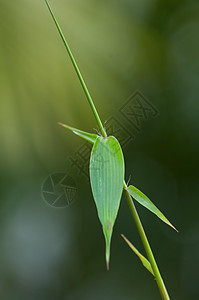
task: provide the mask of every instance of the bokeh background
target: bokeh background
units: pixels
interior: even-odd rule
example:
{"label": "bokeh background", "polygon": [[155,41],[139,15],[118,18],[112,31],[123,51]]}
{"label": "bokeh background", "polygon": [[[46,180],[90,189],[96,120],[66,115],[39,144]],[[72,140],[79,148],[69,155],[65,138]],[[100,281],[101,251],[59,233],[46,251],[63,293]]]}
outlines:
{"label": "bokeh background", "polygon": [[[110,271],[106,272],[104,256],[104,239],[87,177],[71,164],[69,160],[83,144],[81,139],[57,125],[58,121],[92,132],[97,126],[81,87],[44,2],[40,0],[20,0],[14,1],[0,0],[0,168],[0,298],[6,300],[51,300],[136,299],[160,299],[157,287],[151,275],[143,268],[138,259],[119,235],[123,232],[144,255],[144,250],[124,198],[122,202],[113,234]],[[179,230],[178,235],[141,206],[137,206],[172,300],[199,299],[199,240],[198,197],[199,177],[198,173],[199,129],[199,56],[199,1],[178,0],[83,0],[50,0],[51,4],[76,58],[103,121],[113,117],[136,135],[135,139],[127,144],[124,150],[126,162],[126,181],[131,174],[131,183],[143,190]],[[57,172],[64,172],[75,179],[78,192],[76,200],[66,208],[58,209],[45,203],[41,191],[46,177]],[[137,134],[119,113],[121,107],[130,96],[139,90],[159,112],[158,116],[142,123],[142,129]]]}

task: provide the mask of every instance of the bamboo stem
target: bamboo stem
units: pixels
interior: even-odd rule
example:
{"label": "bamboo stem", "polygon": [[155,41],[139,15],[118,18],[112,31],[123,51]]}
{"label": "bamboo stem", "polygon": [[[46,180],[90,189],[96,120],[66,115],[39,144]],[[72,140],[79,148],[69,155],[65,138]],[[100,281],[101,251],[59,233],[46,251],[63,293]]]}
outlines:
{"label": "bamboo stem", "polygon": [[156,262],[151,248],[146,235],[142,224],[138,214],[131,196],[130,195],[126,189],[126,185],[124,182],[124,194],[127,202],[129,206],[130,210],[132,214],[137,228],[144,247],[146,252],[147,256],[152,268],[155,275],[156,281],[161,294],[163,300],[169,300],[170,298],[167,291]]}
{"label": "bamboo stem", "polygon": [[99,127],[101,134],[105,137],[107,136],[106,132],[104,128],[100,118],[93,101],[81,73],[70,48],[66,40],[53,12],[47,0],[45,0],[47,6],[53,19],[58,31],[66,49],[69,56],[76,72],[81,84],[86,96],[90,106],[92,110]]}

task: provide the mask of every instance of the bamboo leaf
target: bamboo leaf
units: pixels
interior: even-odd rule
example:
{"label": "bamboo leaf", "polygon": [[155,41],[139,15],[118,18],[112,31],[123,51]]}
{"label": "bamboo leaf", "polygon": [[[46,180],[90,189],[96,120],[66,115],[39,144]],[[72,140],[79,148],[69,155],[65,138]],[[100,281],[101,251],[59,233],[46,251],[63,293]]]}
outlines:
{"label": "bamboo leaf", "polygon": [[139,258],[141,261],[144,267],[155,277],[154,273],[151,266],[150,262],[138,251],[126,237],[123,234],[121,235],[126,242],[129,246]]}
{"label": "bamboo leaf", "polygon": [[134,186],[130,185],[127,189],[127,190],[134,199],[142,205],[153,213],[164,222],[170,226],[175,230],[178,232],[177,230],[170,222],[162,213],[151,201],[147,196]]}
{"label": "bamboo leaf", "polygon": [[98,137],[93,147],[90,160],[90,178],[92,191],[94,199],[97,209],[98,215],[102,225],[105,238],[106,246],[106,259],[107,269],[109,269],[110,253],[110,247],[112,232],[115,221],[118,211],[120,203],[122,193],[123,189],[124,173],[124,160],[122,151],[119,143],[115,137],[109,136],[111,137]]}
{"label": "bamboo leaf", "polygon": [[96,139],[97,139],[98,135],[97,134],[93,134],[85,132],[75,128],[69,126],[62,123],[57,123],[60,125],[70,130],[77,135],[81,137],[91,143],[94,144]]}

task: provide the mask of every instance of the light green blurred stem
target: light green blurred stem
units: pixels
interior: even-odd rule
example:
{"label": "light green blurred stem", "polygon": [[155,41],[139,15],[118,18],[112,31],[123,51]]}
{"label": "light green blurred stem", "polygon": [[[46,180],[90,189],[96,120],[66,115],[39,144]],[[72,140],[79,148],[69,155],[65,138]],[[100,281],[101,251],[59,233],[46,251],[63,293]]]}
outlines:
{"label": "light green blurred stem", "polygon": [[68,44],[57,21],[53,12],[47,0],[45,0],[46,3],[52,17],[59,33],[62,40],[64,44],[70,58],[77,74],[82,86],[87,98],[91,108],[94,114],[96,120],[98,124],[102,136],[106,137],[107,135],[99,116],[99,115],[93,102],[90,94],[83,78],[76,62]]}
{"label": "light green blurred stem", "polygon": [[[144,230],[141,222],[132,199],[127,190],[126,191],[127,186],[125,182],[124,183],[124,194],[134,219],[143,244],[149,261],[150,261],[151,265],[152,268],[156,278],[157,284],[159,288],[163,300],[168,300],[170,299],[165,286],[157,265],[150,246]],[[67,51],[69,55],[75,69],[82,86],[94,115],[97,122],[99,126],[101,133],[104,137],[107,136],[106,132],[103,126],[100,118],[91,97],[86,85],[82,76],[75,60],[67,42],[58,23],[50,6],[47,0],[45,0],[46,3],[53,19],[60,35]]]}
{"label": "light green blurred stem", "polygon": [[135,222],[141,239],[147,255],[148,259],[150,262],[152,268],[155,275],[156,281],[160,291],[162,298],[162,299],[167,300],[171,299],[170,298],[167,291],[162,278],[156,262],[152,251],[146,235],[140,219],[136,209],[133,201],[130,195],[126,189],[127,187],[125,181],[124,184],[124,194],[126,198],[128,204],[132,214]]}

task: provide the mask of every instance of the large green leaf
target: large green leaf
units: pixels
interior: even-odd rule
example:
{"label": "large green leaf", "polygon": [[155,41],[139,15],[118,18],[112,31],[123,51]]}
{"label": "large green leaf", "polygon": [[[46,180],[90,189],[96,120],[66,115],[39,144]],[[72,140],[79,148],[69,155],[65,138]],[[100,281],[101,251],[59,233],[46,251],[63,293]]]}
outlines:
{"label": "large green leaf", "polygon": [[94,144],[94,143],[98,136],[97,134],[93,134],[89,133],[83,131],[69,126],[59,122],[58,124],[70,130],[77,135],[81,137],[91,143]]}
{"label": "large green leaf", "polygon": [[106,257],[107,269],[109,268],[110,252],[110,247],[112,232],[114,224],[118,211],[120,203],[122,193],[123,189],[124,173],[124,160],[122,151],[119,143],[115,137],[109,136],[111,137],[98,137],[94,144],[91,155],[90,162],[90,178],[93,196],[97,207],[98,215],[102,225],[106,243]]}
{"label": "large green leaf", "polygon": [[144,267],[154,276],[155,276],[150,263],[142,254],[138,251],[126,237],[123,234],[121,235],[126,242],[129,246],[139,258],[141,261]]}
{"label": "large green leaf", "polygon": [[177,231],[177,230],[169,221],[161,212],[151,201],[147,196],[134,186],[130,185],[127,189],[127,190],[134,199],[146,208],[152,212],[164,222],[170,226],[175,230]]}

